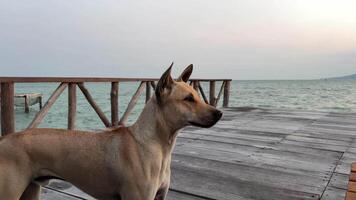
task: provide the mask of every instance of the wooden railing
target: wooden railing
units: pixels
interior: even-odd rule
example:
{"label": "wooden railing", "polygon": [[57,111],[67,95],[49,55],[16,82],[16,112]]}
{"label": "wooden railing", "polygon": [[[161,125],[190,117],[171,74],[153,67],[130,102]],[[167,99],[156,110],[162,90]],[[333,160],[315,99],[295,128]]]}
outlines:
{"label": "wooden railing", "polygon": [[[68,107],[67,128],[71,130],[75,129],[77,97],[76,99],[77,88],[79,88],[89,103],[93,108],[105,126],[108,127],[124,125],[143,91],[146,87],[146,102],[151,98],[151,88],[155,89],[157,79],[123,78],[101,78],[85,77],[79,78],[57,77],[0,77],[1,89],[1,133],[4,135],[15,131],[14,106],[14,83],[52,83],[56,82],[60,84],[55,90],[26,129],[35,128],[39,125],[54,103],[66,88],[68,88]],[[189,83],[196,89],[206,103],[217,106],[220,99],[223,93],[223,107],[228,107],[229,101],[231,79],[191,79]],[[111,120],[108,119],[104,113],[96,103],[85,85],[88,82],[106,82],[111,83],[110,101],[111,105]],[[122,82],[140,82],[139,86],[130,101],[124,113],[120,119],[119,116],[119,84]],[[200,82],[209,82],[209,100],[206,95]],[[215,90],[216,82],[221,82],[221,86],[218,95],[215,94]]]}

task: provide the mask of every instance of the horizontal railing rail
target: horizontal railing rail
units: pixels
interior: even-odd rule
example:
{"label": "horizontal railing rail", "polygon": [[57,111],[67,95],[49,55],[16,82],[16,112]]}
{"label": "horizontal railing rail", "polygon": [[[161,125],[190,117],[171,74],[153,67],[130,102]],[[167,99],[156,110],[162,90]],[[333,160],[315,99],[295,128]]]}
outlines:
{"label": "horizontal railing rail", "polygon": [[[125,78],[103,77],[0,77],[0,82],[4,83],[7,82],[21,83],[48,82],[66,82],[70,83],[85,82],[128,82],[149,81],[158,81],[158,79],[156,78]],[[215,81],[231,81],[231,79],[191,79],[191,80],[204,82]]]}
{"label": "horizontal railing rail", "polygon": [[[146,102],[150,99],[152,94],[151,89],[155,89],[158,79],[152,78],[112,78],[90,77],[0,77],[1,91],[0,99],[1,109],[1,133],[4,135],[15,131],[14,100],[14,85],[17,83],[59,83],[59,85],[53,92],[47,101],[35,116],[34,118],[27,128],[27,129],[36,128],[42,121],[52,106],[67,87],[68,89],[68,107],[67,128],[71,130],[75,129],[77,99],[75,95],[78,87],[84,96],[96,113],[106,127],[114,127],[125,124],[129,116],[136,104],[140,96],[145,89],[146,93]],[[229,101],[231,79],[191,79],[189,82],[202,98],[207,103],[216,107],[222,95],[223,95],[223,107],[228,107]],[[84,84],[88,82],[104,82],[111,83],[110,99],[111,107],[111,120],[108,119],[105,114],[97,104]],[[120,82],[141,82],[128,104],[121,118],[119,118],[119,88]],[[209,82],[209,98],[205,93],[203,88],[200,82]],[[216,82],[222,82],[217,96],[215,92]]]}

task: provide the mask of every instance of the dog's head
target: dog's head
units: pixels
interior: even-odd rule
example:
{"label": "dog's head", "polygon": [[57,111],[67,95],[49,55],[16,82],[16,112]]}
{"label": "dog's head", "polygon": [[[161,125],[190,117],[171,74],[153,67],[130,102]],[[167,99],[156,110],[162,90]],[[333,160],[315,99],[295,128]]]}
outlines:
{"label": "dog's head", "polygon": [[193,69],[193,65],[189,65],[182,73],[176,81],[171,76],[172,64],[163,74],[158,83],[156,87],[155,94],[157,103],[159,108],[163,114],[164,120],[168,122],[171,126],[178,129],[188,125],[198,126],[201,127],[208,128],[214,125],[222,116],[222,112],[214,107],[208,104],[201,100],[197,91],[192,88],[187,82],[191,74]]}

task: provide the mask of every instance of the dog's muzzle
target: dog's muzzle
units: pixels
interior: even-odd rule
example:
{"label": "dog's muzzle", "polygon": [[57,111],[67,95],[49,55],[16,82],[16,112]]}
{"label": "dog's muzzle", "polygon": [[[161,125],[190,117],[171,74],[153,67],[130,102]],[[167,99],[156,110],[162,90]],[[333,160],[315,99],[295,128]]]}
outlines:
{"label": "dog's muzzle", "polygon": [[200,120],[200,122],[189,121],[189,124],[200,127],[205,128],[209,128],[216,124],[221,118],[223,114],[221,111],[216,109],[211,116],[207,117],[204,117],[204,118]]}

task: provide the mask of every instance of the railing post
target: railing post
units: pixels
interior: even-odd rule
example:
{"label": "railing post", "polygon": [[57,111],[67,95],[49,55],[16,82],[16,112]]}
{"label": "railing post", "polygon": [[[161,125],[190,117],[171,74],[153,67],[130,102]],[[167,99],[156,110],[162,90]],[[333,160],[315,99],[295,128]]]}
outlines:
{"label": "railing post", "polygon": [[69,83],[68,92],[68,129],[71,130],[75,129],[76,113],[76,84],[74,83]]}
{"label": "railing post", "polygon": [[112,82],[111,85],[111,94],[110,92],[111,98],[111,118],[112,126],[118,126],[119,118],[119,83],[117,82]]}
{"label": "railing post", "polygon": [[210,105],[214,105],[215,103],[215,81],[210,81],[209,94],[209,99]]}
{"label": "railing post", "polygon": [[225,81],[224,90],[223,106],[224,107],[228,107],[229,103],[230,91],[230,85],[231,81],[227,80],[229,81]]}
{"label": "railing post", "polygon": [[151,85],[150,81],[147,81],[146,84],[146,103],[150,100],[151,96]]}
{"label": "railing post", "polygon": [[193,88],[197,91],[198,91],[199,83],[198,81],[193,81]]}
{"label": "railing post", "polygon": [[11,133],[15,131],[14,109],[14,83],[7,82],[5,83],[1,83],[1,131],[2,135],[5,135]]}

